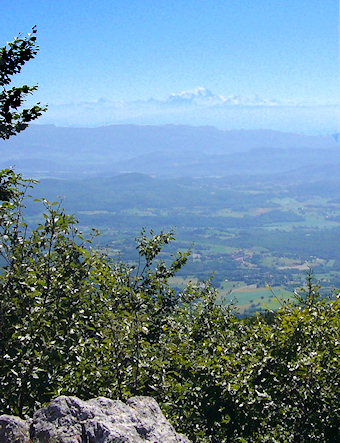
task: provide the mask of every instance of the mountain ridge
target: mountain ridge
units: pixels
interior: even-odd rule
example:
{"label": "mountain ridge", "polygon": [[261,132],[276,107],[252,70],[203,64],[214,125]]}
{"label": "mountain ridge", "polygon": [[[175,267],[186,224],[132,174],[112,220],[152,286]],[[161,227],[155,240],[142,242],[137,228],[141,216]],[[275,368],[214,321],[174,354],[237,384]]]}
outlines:
{"label": "mountain ridge", "polygon": [[231,164],[236,170],[243,169],[246,162],[251,169],[256,163],[261,170],[270,169],[275,158],[276,167],[280,165],[281,157],[283,170],[293,169],[302,165],[289,165],[289,159],[307,164],[323,161],[322,157],[338,157],[338,145],[333,136],[312,136],[269,130],[239,130],[227,131],[208,126],[168,125],[157,126],[149,125],[129,125],[115,125],[92,128],[59,127],[52,125],[32,125],[23,133],[7,141],[0,141],[0,150],[1,154],[0,167],[7,167],[18,164],[24,173],[40,176],[78,174],[82,175],[106,173],[136,172],[159,176],[186,175],[185,168],[189,168],[189,175],[224,175],[221,162],[227,166],[227,173],[232,173]]}

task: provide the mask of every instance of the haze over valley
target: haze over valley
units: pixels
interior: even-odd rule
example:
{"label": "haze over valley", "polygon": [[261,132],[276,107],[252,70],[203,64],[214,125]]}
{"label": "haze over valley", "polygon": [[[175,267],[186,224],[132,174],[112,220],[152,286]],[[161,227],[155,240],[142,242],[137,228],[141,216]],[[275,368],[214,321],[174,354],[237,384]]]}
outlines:
{"label": "haze over valley", "polygon": [[295,170],[300,170],[299,175],[309,174],[308,169],[314,167],[322,168],[328,164],[333,166],[340,161],[337,135],[313,136],[267,130],[240,130],[224,131],[208,126],[163,125],[159,126],[117,125],[94,128],[59,127],[51,125],[32,125],[26,131],[5,142],[0,142],[1,152],[0,167],[15,165],[26,174],[42,177],[63,177],[72,176],[83,177],[131,172],[138,172],[160,177],[178,177],[182,176],[201,177],[235,175],[249,173],[271,174],[275,172],[290,173]]}
{"label": "haze over valley", "polygon": [[[90,231],[92,227],[99,228],[102,234],[96,241],[97,246],[106,248],[110,255],[134,262],[137,257],[133,238],[138,235],[142,227],[156,231],[175,229],[177,242],[164,256],[178,249],[192,251],[189,262],[172,284],[181,288],[191,279],[208,279],[212,274],[214,283],[219,289],[221,297],[237,300],[240,311],[249,313],[270,307],[276,308],[275,296],[285,297],[304,282],[306,270],[311,267],[326,290],[340,285],[340,258],[338,244],[340,229],[339,173],[340,157],[339,146],[335,136],[310,136],[266,130],[248,131],[244,130],[222,131],[212,127],[198,127],[179,125],[149,126],[122,125],[94,128],[66,128],[49,125],[32,125],[28,130],[0,146],[3,154],[0,167],[14,165],[27,176],[40,179],[40,183],[32,191],[34,197],[45,197],[53,201],[62,197],[62,205],[78,218],[83,230]],[[32,223],[40,218],[40,205],[30,204],[28,209]]]}

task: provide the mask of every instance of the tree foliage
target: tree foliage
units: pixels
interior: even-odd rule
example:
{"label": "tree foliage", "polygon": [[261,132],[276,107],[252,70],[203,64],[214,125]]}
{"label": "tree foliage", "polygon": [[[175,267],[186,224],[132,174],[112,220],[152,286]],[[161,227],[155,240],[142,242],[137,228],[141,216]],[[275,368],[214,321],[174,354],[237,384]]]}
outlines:
{"label": "tree foliage", "polygon": [[39,49],[36,43],[36,27],[33,27],[32,33],[23,38],[20,36],[15,38],[13,42],[9,42],[6,46],[0,48],[0,86],[2,90],[0,93],[0,138],[5,139],[22,131],[28,127],[29,123],[39,117],[46,108],[41,107],[39,102],[31,108],[20,110],[20,109],[25,100],[26,96],[37,90],[37,86],[32,86],[24,85],[20,87],[15,87],[9,88],[13,75],[20,73],[24,64],[35,57]]}
{"label": "tree foliage", "polygon": [[[41,107],[39,102],[31,108],[21,109],[28,95],[37,90],[37,86],[32,86],[24,85],[20,87],[9,87],[12,81],[12,77],[20,72],[25,63],[35,57],[39,49],[36,43],[36,27],[33,27],[32,33],[23,38],[20,36],[15,38],[13,42],[8,42],[7,45],[0,48],[0,138],[7,139],[26,129],[30,122],[38,118],[47,108]],[[7,180],[6,174],[2,174],[0,182],[0,201],[8,201],[11,196],[11,182]]]}

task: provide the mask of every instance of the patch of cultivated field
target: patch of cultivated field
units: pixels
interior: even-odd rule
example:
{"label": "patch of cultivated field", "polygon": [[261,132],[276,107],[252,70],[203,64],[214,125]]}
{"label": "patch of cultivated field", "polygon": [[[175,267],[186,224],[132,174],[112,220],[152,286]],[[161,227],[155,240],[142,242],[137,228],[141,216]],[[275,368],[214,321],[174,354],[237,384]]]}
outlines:
{"label": "patch of cultivated field", "polygon": [[198,283],[198,279],[196,278],[185,277],[177,276],[176,276],[169,279],[169,282],[172,287],[180,288],[180,289],[184,288],[189,284],[196,284]]}
{"label": "patch of cultivated field", "polygon": [[273,208],[255,208],[251,210],[250,209],[249,214],[252,216],[256,217],[270,212],[273,211]]}
{"label": "patch of cultivated field", "polygon": [[229,282],[229,287],[225,286],[219,290],[221,299],[225,302],[229,302],[232,300],[236,305],[240,313],[242,313],[250,309],[258,310],[273,309],[277,309],[280,305],[280,301],[292,297],[292,292],[288,291],[282,286],[277,286],[272,288],[264,287],[256,287],[256,285],[251,285],[236,287],[232,287],[232,282]]}

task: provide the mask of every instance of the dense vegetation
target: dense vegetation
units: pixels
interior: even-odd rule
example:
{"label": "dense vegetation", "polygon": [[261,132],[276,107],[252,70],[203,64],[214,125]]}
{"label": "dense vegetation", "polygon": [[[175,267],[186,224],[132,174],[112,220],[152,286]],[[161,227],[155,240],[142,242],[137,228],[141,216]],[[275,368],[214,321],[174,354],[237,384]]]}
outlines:
{"label": "dense vegetation", "polygon": [[233,305],[216,304],[216,291],[208,281],[189,284],[182,290],[173,289],[168,283],[186,263],[189,254],[178,251],[169,263],[159,258],[163,250],[174,239],[173,232],[149,233],[143,231],[137,239],[138,266],[111,260],[105,253],[91,249],[91,240],[84,239],[75,218],[66,214],[59,204],[41,200],[44,210],[43,221],[31,230],[25,220],[25,201],[34,183],[8,168],[0,173],[1,188],[6,190],[6,200],[0,205],[0,251],[3,264],[0,275],[0,402],[1,412],[26,416],[57,394],[76,395],[84,399],[100,395],[123,399],[133,395],[153,395],[175,426],[197,442],[260,441],[333,442],[339,440],[339,296],[321,297],[310,273],[305,288],[297,292],[295,301],[284,302],[278,311],[241,319],[234,315]]}

